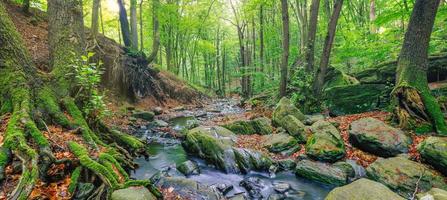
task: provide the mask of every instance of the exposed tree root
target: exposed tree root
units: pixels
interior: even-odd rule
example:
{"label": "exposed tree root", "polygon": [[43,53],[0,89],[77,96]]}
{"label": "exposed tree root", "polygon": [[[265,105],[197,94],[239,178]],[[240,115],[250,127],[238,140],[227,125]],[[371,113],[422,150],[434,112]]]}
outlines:
{"label": "exposed tree root", "polygon": [[403,128],[414,129],[416,132],[421,133],[428,132],[435,129],[438,133],[443,134],[447,133],[447,128],[445,124],[445,120],[441,111],[435,108],[437,102],[435,98],[429,94],[424,94],[424,91],[420,92],[416,88],[408,86],[401,86],[396,88],[393,92],[397,100],[397,105],[395,113],[399,122],[399,126]]}

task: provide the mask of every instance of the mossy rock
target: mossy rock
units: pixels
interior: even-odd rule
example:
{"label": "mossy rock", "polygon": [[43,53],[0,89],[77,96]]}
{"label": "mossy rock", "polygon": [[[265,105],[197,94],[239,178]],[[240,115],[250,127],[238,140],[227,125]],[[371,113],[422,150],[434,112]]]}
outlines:
{"label": "mossy rock", "polygon": [[402,130],[392,127],[377,119],[369,117],[370,118],[363,118],[355,121],[351,123],[349,131],[350,140],[353,145],[363,150],[371,153],[377,155],[384,157],[388,157],[395,156],[402,153],[407,153],[411,140]]}
{"label": "mossy rock", "polygon": [[330,123],[326,121],[318,121],[311,126],[312,136],[308,140],[306,144],[306,154],[310,157],[316,160],[328,162],[334,162],[344,157],[345,155],[345,149],[343,140],[338,130]]}
{"label": "mossy rock", "polygon": [[390,100],[389,98],[390,88],[383,84],[354,84],[356,85],[337,86],[329,88],[324,92],[324,103],[328,108],[331,114],[339,116],[339,115],[343,115],[360,113],[384,108],[389,105]]}
{"label": "mossy rock", "polygon": [[437,188],[433,188],[428,191],[429,192],[424,193],[420,193],[416,195],[417,199],[420,200],[447,200],[447,191]]}
{"label": "mossy rock", "polygon": [[204,185],[193,180],[181,177],[161,177],[159,181],[156,183],[157,187],[164,189],[172,189],[180,196],[185,199],[198,199],[217,200],[224,199],[221,193],[215,189],[211,187]]}
{"label": "mossy rock", "polygon": [[127,188],[114,191],[111,196],[111,200],[130,200],[128,199],[137,200],[155,200],[157,199],[147,188],[143,187],[131,187]]}
{"label": "mossy rock", "polygon": [[228,129],[237,134],[247,135],[256,133],[256,131],[252,125],[252,124],[250,121],[246,120],[239,120],[241,121],[236,121],[229,124],[224,125],[222,126]]}
{"label": "mossy rock", "polygon": [[132,114],[132,117],[145,120],[148,121],[152,121],[154,118],[155,114],[153,112],[147,111],[137,111]]}
{"label": "mossy rock", "polygon": [[370,180],[363,178],[341,187],[338,187],[332,190],[324,200],[386,200],[384,199],[393,200],[403,200],[405,199],[392,191],[384,185],[380,183]]}
{"label": "mossy rock", "polygon": [[247,135],[252,134],[259,134],[264,135],[271,134],[273,131],[270,120],[269,119],[264,117],[260,117],[252,120],[241,120],[233,122],[222,126],[226,128],[237,134]]}
{"label": "mossy rock", "polygon": [[283,133],[279,133],[277,134],[273,134],[264,136],[264,138],[265,142],[264,142],[263,146],[269,150],[270,152],[277,153],[290,149],[296,146],[299,146],[297,140],[293,137],[287,134]]}
{"label": "mossy rock", "polygon": [[434,187],[442,189],[447,189],[447,185],[445,182],[445,177],[443,177],[437,172],[425,165],[408,159],[403,157],[394,157],[385,159],[380,158],[373,163],[366,169],[368,178],[381,183],[385,185],[395,192],[406,198],[410,198],[417,184],[420,192],[425,192]]}
{"label": "mossy rock", "polygon": [[189,160],[182,163],[176,167],[178,171],[179,171],[185,175],[186,176],[195,175],[199,175],[200,173],[200,169],[196,162],[194,162]]}
{"label": "mossy rock", "polygon": [[276,106],[275,110],[273,112],[272,117],[272,121],[273,125],[278,126],[282,126],[284,119],[287,115],[291,115],[293,116],[300,121],[305,119],[305,117],[299,109],[293,105],[291,101],[287,98],[283,97]]}
{"label": "mossy rock", "polygon": [[283,118],[282,127],[292,136],[296,138],[299,143],[305,143],[307,140],[306,129],[307,129],[305,125],[295,117],[291,115],[288,115]]}
{"label": "mossy rock", "polygon": [[325,79],[325,83],[323,87],[323,90],[336,86],[341,86],[348,85],[357,84],[360,82],[354,77],[350,76],[343,72],[333,67],[329,67],[326,73]]}
{"label": "mossy rock", "polygon": [[297,176],[305,178],[314,181],[326,184],[335,186],[339,186],[347,184],[348,179],[348,175],[344,169],[337,166],[326,163],[315,161],[305,159],[300,161],[296,164],[295,173]]}
{"label": "mossy rock", "polygon": [[273,128],[271,125],[271,120],[265,117],[260,117],[252,120],[251,123],[257,134],[265,135],[270,134],[272,134],[273,130]]}
{"label": "mossy rock", "polygon": [[272,159],[260,152],[253,150],[241,148],[233,148],[232,150],[234,153],[237,165],[238,165],[241,172],[247,173],[252,170],[268,170],[270,166],[271,166],[273,162]]}
{"label": "mossy rock", "polygon": [[442,173],[447,176],[447,138],[445,137],[430,137],[428,138],[418,145],[418,150],[423,160],[433,166],[437,169]]}

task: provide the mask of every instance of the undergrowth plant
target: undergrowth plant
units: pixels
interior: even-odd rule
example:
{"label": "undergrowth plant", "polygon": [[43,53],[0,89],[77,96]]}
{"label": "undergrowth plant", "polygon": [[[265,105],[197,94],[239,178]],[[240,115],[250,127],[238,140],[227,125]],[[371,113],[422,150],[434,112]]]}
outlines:
{"label": "undergrowth plant", "polygon": [[101,81],[101,77],[104,72],[102,68],[102,61],[94,62],[91,61],[95,54],[93,52],[89,52],[85,55],[81,55],[81,59],[77,59],[73,61],[73,67],[76,73],[75,78],[79,89],[76,93],[75,99],[81,103],[85,104],[83,111],[87,116],[93,116],[101,118],[109,112],[104,102],[104,96],[100,93],[99,86]]}

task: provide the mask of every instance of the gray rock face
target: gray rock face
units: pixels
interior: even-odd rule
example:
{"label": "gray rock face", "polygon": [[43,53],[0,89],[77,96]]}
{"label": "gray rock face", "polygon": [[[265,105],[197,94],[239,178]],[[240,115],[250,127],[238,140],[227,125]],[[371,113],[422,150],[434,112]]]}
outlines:
{"label": "gray rock face", "polygon": [[349,175],[346,169],[340,166],[315,161],[307,160],[300,160],[297,164],[295,171],[296,175],[307,179],[327,184],[332,185],[339,186],[347,184]]}
{"label": "gray rock face", "polygon": [[388,157],[395,156],[399,154],[408,152],[408,147],[411,141],[409,137],[405,135],[405,133],[399,129],[394,128],[390,126],[379,120],[372,118],[363,118],[351,123],[349,132],[350,138],[351,143],[355,146],[365,151],[384,157]]}
{"label": "gray rock face", "polygon": [[196,175],[200,174],[200,170],[198,164],[194,162],[189,160],[187,161],[186,161],[177,166],[177,170],[184,174],[185,176]]}
{"label": "gray rock face", "polygon": [[306,154],[310,157],[316,160],[328,162],[334,162],[344,157],[345,155],[345,150],[344,143],[341,136],[339,132],[331,123],[324,121],[318,121],[311,126],[312,133],[313,133],[311,137],[307,140],[306,149]]}
{"label": "gray rock face", "polygon": [[284,117],[281,126],[282,127],[292,136],[296,138],[299,143],[304,143],[307,141],[307,137],[306,132],[308,128],[299,120],[295,117],[291,115],[288,115]]}
{"label": "gray rock face", "polygon": [[418,151],[420,152],[421,156],[425,162],[429,163],[442,173],[447,176],[447,138],[445,137],[429,137],[420,144],[418,146]]}
{"label": "gray rock face", "polygon": [[403,157],[394,157],[385,159],[380,158],[373,163],[366,169],[368,178],[372,179],[385,185],[395,192],[401,195],[401,196],[409,198],[412,194],[417,184],[420,192],[425,192],[429,190],[433,187],[444,189],[447,189],[447,185],[444,181],[445,177],[443,177],[437,172],[431,169],[427,166],[423,164],[409,160]]}
{"label": "gray rock face", "polygon": [[345,186],[338,187],[331,191],[325,199],[326,200],[360,200],[358,199],[365,200],[403,200],[405,199],[393,192],[384,185],[380,183],[366,179],[360,179]]}
{"label": "gray rock face", "polygon": [[117,190],[112,193],[111,198],[113,200],[130,200],[128,199],[137,200],[155,200],[157,199],[147,188],[143,187],[129,187],[129,188]]}

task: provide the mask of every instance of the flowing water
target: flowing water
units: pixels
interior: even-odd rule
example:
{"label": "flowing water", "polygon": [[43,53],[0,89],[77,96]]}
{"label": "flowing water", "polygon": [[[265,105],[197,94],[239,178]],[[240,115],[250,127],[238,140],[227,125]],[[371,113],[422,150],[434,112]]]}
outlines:
{"label": "flowing water", "polygon": [[[289,184],[291,188],[288,192],[287,199],[301,199],[305,200],[318,199],[323,199],[331,189],[330,187],[296,177],[293,172],[287,171],[278,173],[273,176],[266,172],[251,172],[247,174],[238,174],[226,173],[209,166],[201,159],[188,155],[181,145],[181,141],[155,129],[149,125],[148,128],[139,131],[140,136],[145,138],[150,142],[149,150],[150,156],[148,160],[141,158],[135,160],[140,166],[137,170],[133,172],[132,177],[138,179],[149,179],[159,171],[174,167],[179,164],[187,160],[193,160],[197,162],[201,171],[200,175],[192,175],[187,178],[198,182],[204,185],[210,186],[220,184],[232,185],[233,189],[225,195],[230,196],[242,193],[247,193],[246,189],[240,186],[240,182],[245,179],[252,177],[259,179],[262,186],[260,192],[263,197],[267,197],[271,194],[275,193],[274,188],[274,184],[283,183]],[[220,100],[212,103],[209,109],[202,108],[191,111],[184,111],[182,116],[175,117],[169,120],[169,126],[176,131],[181,131],[186,128],[190,128],[194,124],[200,123],[218,116],[233,114],[244,112],[244,110],[237,106],[234,100]]]}

